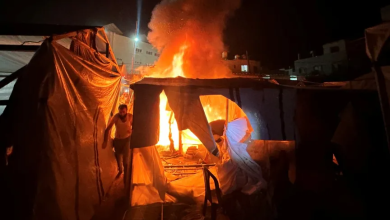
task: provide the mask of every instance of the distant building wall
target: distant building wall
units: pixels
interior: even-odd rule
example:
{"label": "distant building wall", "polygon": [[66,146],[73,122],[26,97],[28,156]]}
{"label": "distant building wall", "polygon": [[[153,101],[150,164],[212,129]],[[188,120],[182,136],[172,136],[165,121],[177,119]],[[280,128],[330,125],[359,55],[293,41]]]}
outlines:
{"label": "distant building wall", "polygon": [[390,21],[390,5],[386,6],[382,8],[381,9],[381,13],[382,21]]}
{"label": "distant building wall", "polygon": [[314,75],[318,74],[329,75],[339,71],[346,68],[347,64],[347,52],[345,51],[339,52],[326,54],[319,56],[294,61],[295,71],[297,75]]}
{"label": "distant building wall", "polygon": [[352,41],[348,41],[342,40],[325,44],[323,47],[323,54],[318,56],[297,60],[294,63],[295,70],[295,74],[303,76],[320,75],[329,76],[329,75],[346,77],[353,78],[362,74],[369,72],[371,65],[365,51],[365,43],[364,38]]}
{"label": "distant building wall", "polygon": [[249,67],[248,64],[248,60],[242,59],[237,59],[233,60],[224,60],[224,61],[229,68],[233,73],[260,73],[261,69],[261,65],[260,61],[249,60]]}
{"label": "distant building wall", "polygon": [[[127,73],[131,73],[132,61],[134,56],[134,70],[141,66],[149,66],[154,64],[158,60],[159,54],[157,50],[151,44],[144,42],[140,41],[136,42],[132,39],[128,37],[117,34],[113,32],[108,31],[107,34],[111,46],[119,65],[125,64]],[[136,48],[135,53],[135,57],[134,54],[134,42],[135,44]]]}

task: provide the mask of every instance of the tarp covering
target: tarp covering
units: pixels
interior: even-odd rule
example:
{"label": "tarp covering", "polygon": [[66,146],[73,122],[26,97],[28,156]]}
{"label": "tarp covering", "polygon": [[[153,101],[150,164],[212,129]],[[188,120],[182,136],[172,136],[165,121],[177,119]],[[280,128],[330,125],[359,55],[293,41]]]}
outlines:
{"label": "tarp covering", "polygon": [[224,153],[222,162],[218,166],[218,176],[221,189],[224,194],[228,194],[233,192],[238,189],[241,189],[243,193],[250,195],[261,189],[266,189],[266,181],[263,179],[261,167],[251,158],[247,151],[248,143],[246,143],[249,139],[247,133],[251,132],[246,118],[239,118],[229,123],[225,134],[227,139],[224,143],[223,150]]}
{"label": "tarp covering", "polygon": [[216,149],[216,144],[212,135],[211,129],[209,125],[200,100],[199,94],[191,92],[187,90],[183,90],[179,87],[171,87],[164,90],[167,96],[169,105],[172,109],[175,114],[175,119],[176,119],[179,130],[184,130],[188,129],[192,131],[199,139],[203,144],[210,152],[214,152]]}
{"label": "tarp covering", "polygon": [[165,201],[166,185],[167,181],[164,172],[163,166],[159,155],[154,145],[150,147],[140,148],[134,149],[133,154],[133,164],[132,183],[134,184],[134,188],[132,194],[131,206],[142,205],[151,204]]}
{"label": "tarp covering", "polygon": [[[202,142],[210,152],[214,151],[216,148],[212,132],[198,97],[209,95],[221,95],[226,97],[237,104],[243,111],[248,118],[253,130],[253,139],[278,140],[283,140],[294,139],[295,129],[293,122],[295,103],[295,89],[283,88],[267,82],[250,79],[229,79],[199,80],[178,78],[172,79],[154,79],[146,78],[131,86],[134,91],[135,98],[134,109],[134,115],[135,119],[133,123],[134,133],[143,138],[135,139],[131,147],[143,147],[155,145],[158,141],[158,126],[159,122],[157,118],[159,114],[159,99],[158,95],[164,90],[167,95],[169,103],[174,112],[179,128],[189,128]],[[226,104],[220,107],[226,109]],[[238,116],[243,113],[235,114]],[[137,119],[137,113],[140,118]]]}
{"label": "tarp covering", "polygon": [[14,146],[14,153],[10,159],[9,166],[9,176],[7,180],[13,194],[7,201],[11,206],[7,214],[14,214],[15,219],[72,219],[89,220],[93,215],[96,207],[102,201],[103,197],[116,174],[116,163],[111,149],[102,150],[101,145],[106,124],[118,99],[120,79],[119,73],[108,70],[92,60],[87,61],[86,57],[102,56],[91,50],[85,50],[81,57],[54,41],[46,40],[27,66],[16,84],[10,99],[10,103],[1,117],[1,128],[10,130],[10,136],[0,138],[11,140]]}
{"label": "tarp covering", "polygon": [[365,32],[366,46],[366,52],[369,58],[374,61],[377,61],[382,50],[384,46],[388,40],[390,36],[390,22],[388,22],[369,28],[367,28]]}

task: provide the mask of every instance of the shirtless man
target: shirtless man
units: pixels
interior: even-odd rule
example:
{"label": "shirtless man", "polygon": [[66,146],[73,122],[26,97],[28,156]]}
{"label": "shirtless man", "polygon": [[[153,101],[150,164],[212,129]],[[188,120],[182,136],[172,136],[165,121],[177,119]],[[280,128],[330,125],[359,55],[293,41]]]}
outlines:
{"label": "shirtless man", "polygon": [[[107,142],[112,128],[114,124],[116,128],[115,137],[113,141],[113,145],[115,152],[115,156],[117,161],[119,174],[123,173],[123,170],[126,178],[127,170],[130,160],[130,140],[132,132],[132,127],[133,115],[127,112],[127,105],[123,104],[118,107],[119,111],[110,121],[105,132],[104,136],[103,149],[107,148]],[[123,169],[124,166],[124,171]]]}

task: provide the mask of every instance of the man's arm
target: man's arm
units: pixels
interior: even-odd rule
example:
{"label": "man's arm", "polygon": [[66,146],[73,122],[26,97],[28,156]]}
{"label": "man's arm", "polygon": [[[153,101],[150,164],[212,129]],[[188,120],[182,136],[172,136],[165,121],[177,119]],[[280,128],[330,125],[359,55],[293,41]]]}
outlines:
{"label": "man's arm", "polygon": [[116,115],[111,118],[109,123],[105,131],[104,136],[103,149],[106,148],[109,135],[113,126],[115,123],[117,119],[117,115]]}
{"label": "man's arm", "polygon": [[133,116],[130,112],[129,115],[130,125],[134,124],[133,123]]}

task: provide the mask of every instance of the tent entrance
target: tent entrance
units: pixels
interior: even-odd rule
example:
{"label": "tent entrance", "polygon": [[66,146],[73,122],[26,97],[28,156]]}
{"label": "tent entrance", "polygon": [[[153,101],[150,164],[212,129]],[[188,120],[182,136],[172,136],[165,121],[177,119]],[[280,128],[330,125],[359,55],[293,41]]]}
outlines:
{"label": "tent entrance", "polygon": [[[164,91],[160,95],[160,105],[159,140],[156,147],[163,164],[166,174],[173,179],[176,179],[201,172],[203,166],[213,166],[218,162],[218,158],[209,153],[209,152],[195,134],[188,129],[181,131],[178,128],[174,113],[170,107]],[[218,147],[222,147],[224,129],[226,120],[229,122],[235,119],[246,116],[242,109],[235,103],[221,95],[208,95],[199,97],[208,122],[211,128],[213,135]]]}

